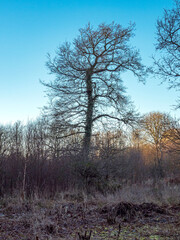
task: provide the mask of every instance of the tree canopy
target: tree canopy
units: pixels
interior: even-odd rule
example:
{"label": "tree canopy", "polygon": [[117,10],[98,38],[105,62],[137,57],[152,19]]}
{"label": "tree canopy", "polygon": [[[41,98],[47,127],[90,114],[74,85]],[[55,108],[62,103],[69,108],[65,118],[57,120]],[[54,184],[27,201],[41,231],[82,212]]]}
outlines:
{"label": "tree canopy", "polygon": [[163,81],[168,81],[170,89],[171,88],[176,88],[179,92],[180,90],[180,1],[176,0],[175,2],[175,6],[173,9],[169,10],[164,10],[164,14],[162,18],[157,20],[157,38],[156,49],[158,52],[160,57],[158,58],[154,58],[155,73],[162,78]]}
{"label": "tree canopy", "polygon": [[95,30],[89,23],[86,27],[79,30],[79,34],[72,43],[66,42],[59,47],[56,52],[56,56],[52,59],[49,54],[47,66],[51,74],[55,75],[55,80],[48,83],[42,83],[47,87],[50,100],[50,104],[47,108],[52,119],[59,132],[65,136],[64,132],[71,134],[70,131],[76,129],[76,133],[84,133],[84,148],[89,148],[92,131],[92,127],[99,121],[106,122],[110,120],[119,122],[130,123],[134,121],[136,116],[133,108],[125,92],[120,74],[126,71],[131,71],[142,82],[145,76],[145,68],[141,63],[139,52],[135,48],[130,46],[129,41],[133,35],[134,25],[130,25],[124,29],[121,25],[113,23],[109,24],[100,24]]}

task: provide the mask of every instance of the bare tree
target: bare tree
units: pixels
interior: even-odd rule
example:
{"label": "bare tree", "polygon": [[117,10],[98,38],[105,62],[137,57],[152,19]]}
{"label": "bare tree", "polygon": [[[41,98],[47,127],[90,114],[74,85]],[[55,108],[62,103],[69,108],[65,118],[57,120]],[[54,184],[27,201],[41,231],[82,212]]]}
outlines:
{"label": "bare tree", "polygon": [[162,78],[163,81],[168,80],[170,89],[171,88],[176,88],[179,92],[180,90],[180,1],[176,0],[175,3],[176,4],[174,8],[170,10],[164,10],[164,14],[162,18],[157,21],[157,40],[156,49],[160,55],[160,58],[154,58],[155,73]]}
{"label": "bare tree", "polygon": [[171,127],[165,134],[165,136],[167,140],[166,149],[170,152],[179,154],[180,150],[180,124],[179,120],[175,120],[171,121]]}
{"label": "bare tree", "polygon": [[145,69],[141,62],[139,52],[129,45],[128,43],[133,34],[134,25],[124,28],[118,24],[112,23],[108,25],[102,24],[95,29],[89,24],[86,27],[79,30],[79,36],[75,38],[72,44],[67,42],[61,45],[58,49],[54,59],[49,58],[47,65],[51,73],[56,76],[55,80],[48,83],[42,83],[48,88],[49,92],[50,104],[46,109],[53,118],[55,122],[54,126],[58,128],[59,134],[63,133],[63,137],[68,136],[72,134],[72,130],[76,129],[75,134],[80,133],[84,134],[83,143],[83,148],[88,156],[93,126],[99,121],[107,123],[109,121],[129,123],[134,121],[136,116],[129,100],[125,93],[120,74],[126,71],[131,71],[140,80],[144,81]]}
{"label": "bare tree", "polygon": [[5,126],[0,126],[0,158],[3,157],[7,150],[7,130]]}
{"label": "bare tree", "polygon": [[144,137],[145,142],[146,141],[154,147],[156,155],[155,158],[155,162],[156,168],[158,171],[158,175],[162,177],[162,167],[163,151],[166,147],[167,139],[167,135],[170,130],[171,132],[172,124],[172,119],[168,114],[157,112],[152,112],[144,116],[144,119],[143,119],[141,124]]}

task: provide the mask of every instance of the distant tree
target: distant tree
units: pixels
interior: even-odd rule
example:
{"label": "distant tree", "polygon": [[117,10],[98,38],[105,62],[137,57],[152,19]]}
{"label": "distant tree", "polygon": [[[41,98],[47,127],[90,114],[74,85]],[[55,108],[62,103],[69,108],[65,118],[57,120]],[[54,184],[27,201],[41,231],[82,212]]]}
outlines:
{"label": "distant tree", "polygon": [[18,121],[16,122],[12,125],[11,132],[11,142],[12,144],[11,151],[14,152],[14,153],[17,159],[19,156],[19,155],[23,154],[23,127],[21,122],[19,121]]}
{"label": "distant tree", "polygon": [[178,153],[179,155],[180,149],[180,122],[177,120],[173,120],[171,123],[171,128],[167,131],[165,135],[166,137],[167,142],[166,144],[166,148],[169,152]]}
{"label": "distant tree", "polygon": [[6,134],[7,130],[6,130],[5,126],[0,126],[0,158],[4,156],[5,152],[7,151],[7,147],[6,144],[7,138]]}
{"label": "distant tree", "polygon": [[90,144],[93,126],[99,121],[107,123],[109,120],[113,121],[122,122],[126,124],[134,121],[136,116],[128,98],[125,94],[125,91],[119,74],[129,70],[140,80],[144,80],[145,73],[145,69],[140,60],[139,52],[129,45],[128,43],[133,34],[134,25],[124,28],[118,24],[112,23],[110,24],[102,24],[98,26],[96,30],[89,24],[86,27],[79,30],[79,36],[75,38],[72,44],[66,42],[59,47],[53,60],[49,57],[47,64],[50,73],[56,76],[55,80],[48,83],[42,83],[48,88],[49,92],[50,103],[47,109],[50,115],[54,120],[54,125],[63,136],[68,136],[74,133],[84,133],[83,146],[87,156],[89,152]]}
{"label": "distant tree", "polygon": [[165,149],[167,141],[167,133],[171,130],[172,126],[172,119],[168,114],[157,112],[152,112],[144,116],[144,118],[141,123],[141,127],[143,132],[144,140],[153,146],[155,150],[156,155],[155,158],[155,162],[156,168],[158,171],[158,175],[162,177],[162,166],[163,150]]}
{"label": "distant tree", "polygon": [[154,58],[155,73],[162,78],[163,81],[167,80],[169,83],[169,87],[172,88],[176,88],[179,92],[180,90],[180,0],[176,0],[175,3],[176,4],[174,8],[170,10],[164,10],[164,14],[162,18],[157,21],[157,40],[156,49],[160,55],[160,58]]}

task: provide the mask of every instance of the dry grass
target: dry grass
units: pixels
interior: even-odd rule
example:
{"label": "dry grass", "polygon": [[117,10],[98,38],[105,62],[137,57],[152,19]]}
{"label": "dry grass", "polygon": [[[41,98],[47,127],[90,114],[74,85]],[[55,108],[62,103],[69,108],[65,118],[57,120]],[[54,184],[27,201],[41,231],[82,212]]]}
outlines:
{"label": "dry grass", "polygon": [[[39,198],[37,194],[31,199],[23,200],[18,194],[15,198],[5,197],[0,200],[0,240],[10,240],[31,240],[36,239],[41,240],[52,240],[69,239],[76,240],[77,232],[91,228],[93,231],[93,239],[115,239],[117,226],[112,227],[107,225],[107,216],[100,214],[99,209],[102,209],[107,204],[110,206],[122,202],[130,202],[136,204],[147,202],[162,205],[166,204],[171,205],[180,204],[180,185],[167,185],[164,183],[159,183],[157,186],[150,183],[146,183],[142,185],[138,185],[126,186],[113,194],[104,195],[96,193],[93,195],[86,195],[85,193],[77,191],[71,191],[58,194],[54,199]],[[159,232],[166,227],[170,229],[173,224],[174,220],[176,224],[180,224],[177,219],[173,220],[173,217],[162,218],[159,215],[152,218],[152,227],[154,232],[158,232],[156,228],[153,228],[154,224],[159,224]],[[136,239],[131,237],[132,233],[132,226],[139,231],[138,234],[145,234],[141,228],[142,223],[137,220],[132,224],[122,223],[122,229],[129,231],[120,235],[123,237],[118,239]],[[149,229],[150,235],[151,229],[148,222],[143,222]],[[156,221],[165,221],[166,226]],[[111,238],[107,237],[110,233],[112,231]],[[167,236],[170,236],[171,232],[167,232]],[[177,239],[172,237],[166,239]],[[130,237],[125,238],[126,235]]]}
{"label": "dry grass", "polygon": [[138,203],[150,202],[161,205],[166,204],[170,205],[177,204],[180,202],[180,184],[171,184],[162,183],[164,182],[155,185],[148,182],[149,183],[141,184],[134,184],[130,186],[125,186],[121,189],[112,194],[102,195],[97,193],[95,196],[95,199],[97,202],[110,203],[127,202]]}

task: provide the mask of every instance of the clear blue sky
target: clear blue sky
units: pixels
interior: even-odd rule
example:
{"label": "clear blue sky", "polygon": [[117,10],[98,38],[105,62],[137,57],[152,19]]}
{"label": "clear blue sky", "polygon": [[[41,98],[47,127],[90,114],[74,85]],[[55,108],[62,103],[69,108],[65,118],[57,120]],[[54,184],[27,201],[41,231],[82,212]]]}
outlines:
{"label": "clear blue sky", "polygon": [[[101,22],[109,23],[114,21],[125,26],[131,21],[136,23],[136,27],[135,36],[131,43],[140,50],[142,58],[144,64],[151,64],[151,57],[154,52],[155,34],[155,24],[158,17],[162,16],[164,7],[166,9],[173,7],[173,0],[87,0],[0,0],[0,123],[13,122],[17,120],[25,121],[28,119],[35,119],[40,113],[40,108],[46,104],[47,99],[45,98],[44,87],[39,83],[39,79],[47,81],[49,79],[48,72],[45,66],[47,52],[53,54],[59,44],[67,40],[70,41],[77,36],[79,28],[83,27],[89,22],[96,26]],[[127,92],[130,96],[138,110],[142,113],[146,113],[150,111],[161,111],[170,112],[174,115],[180,117],[180,112],[171,111],[172,107],[178,95],[175,90],[168,91],[166,85],[158,85],[161,83],[156,79],[148,78],[146,85],[139,83],[132,77],[128,75],[124,77],[124,84],[127,88]]]}

